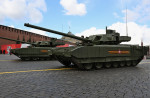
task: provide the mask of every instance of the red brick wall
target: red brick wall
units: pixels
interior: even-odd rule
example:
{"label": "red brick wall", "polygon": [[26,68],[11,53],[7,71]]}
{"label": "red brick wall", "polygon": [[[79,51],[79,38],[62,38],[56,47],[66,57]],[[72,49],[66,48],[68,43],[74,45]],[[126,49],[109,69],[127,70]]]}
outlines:
{"label": "red brick wall", "polygon": [[[29,39],[31,35],[31,42],[33,42],[33,40],[36,41],[49,41],[50,39],[50,37],[45,36],[37,34],[22,30],[6,26],[0,25],[0,36],[3,37],[4,37],[17,40],[19,34],[19,40],[23,41],[21,40],[23,40],[23,35],[25,39],[25,41],[29,40]],[[3,39],[0,39],[0,46],[3,45],[12,44],[16,44],[16,42]]]}

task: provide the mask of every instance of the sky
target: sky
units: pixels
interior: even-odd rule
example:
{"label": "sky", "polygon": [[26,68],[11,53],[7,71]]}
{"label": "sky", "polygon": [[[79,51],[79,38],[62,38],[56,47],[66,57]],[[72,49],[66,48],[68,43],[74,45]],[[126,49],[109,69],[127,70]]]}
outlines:
{"label": "sky", "polygon": [[51,33],[45,32],[30,28],[24,26],[24,23],[28,23],[36,25],[55,30],[60,31],[66,33],[69,31],[78,36],[82,35],[87,36],[95,34],[104,34],[106,26],[110,29],[116,30],[118,32],[123,36],[126,36],[126,10],[127,12],[127,17],[128,35],[132,37],[131,41],[127,43],[132,44],[140,44],[142,39],[144,45],[150,45],[150,0],[0,0],[0,24],[32,32],[51,37],[61,38],[62,37]]}

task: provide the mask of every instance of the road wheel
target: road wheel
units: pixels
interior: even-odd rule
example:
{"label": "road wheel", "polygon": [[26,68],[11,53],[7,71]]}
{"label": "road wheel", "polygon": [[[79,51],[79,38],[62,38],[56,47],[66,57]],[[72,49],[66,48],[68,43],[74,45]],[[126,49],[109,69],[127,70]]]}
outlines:
{"label": "road wheel", "polygon": [[93,67],[92,63],[86,63],[88,64],[84,64],[83,66],[85,70],[91,70]]}
{"label": "road wheel", "polygon": [[125,62],[120,62],[120,67],[124,67],[125,66]]}
{"label": "road wheel", "polygon": [[95,63],[95,69],[101,69],[103,67],[103,63]]}
{"label": "road wheel", "polygon": [[128,66],[128,67],[132,65],[131,61],[127,61],[126,65]]}
{"label": "road wheel", "polygon": [[37,61],[39,59],[37,57],[33,57],[32,60]]}
{"label": "road wheel", "polygon": [[43,61],[44,61],[44,58],[41,57],[40,60]]}
{"label": "road wheel", "polygon": [[111,67],[111,63],[106,63],[105,66],[106,68],[110,68]]}
{"label": "road wheel", "polygon": [[84,66],[83,68],[84,64],[76,64],[76,65],[79,69],[83,70],[84,68]]}
{"label": "road wheel", "polygon": [[119,66],[118,62],[114,62],[113,65],[114,68],[117,68]]}

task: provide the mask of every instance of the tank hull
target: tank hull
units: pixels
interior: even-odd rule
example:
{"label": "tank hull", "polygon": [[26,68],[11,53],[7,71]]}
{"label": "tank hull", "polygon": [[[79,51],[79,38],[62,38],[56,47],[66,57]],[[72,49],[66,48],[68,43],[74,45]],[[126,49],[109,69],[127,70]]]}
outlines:
{"label": "tank hull", "polygon": [[[83,66],[92,66],[92,68],[96,66],[100,65],[104,67],[108,66],[107,65],[107,63],[110,67],[115,66],[119,67],[120,65],[136,66],[143,58],[143,56],[147,54],[148,48],[146,47],[135,45],[96,45],[92,46],[80,46],[69,48],[70,47],[63,49],[64,48],[56,50],[54,53],[58,60],[62,62],[63,58],[65,63],[65,61],[69,61],[71,62],[75,65],[82,69],[87,69],[82,67]],[[62,59],[59,59],[60,58]]]}
{"label": "tank hull", "polygon": [[52,48],[48,47],[29,47],[31,48],[26,48],[12,49],[11,52],[13,54],[20,58],[22,60],[49,60],[53,59],[52,54],[52,50],[51,52]]}

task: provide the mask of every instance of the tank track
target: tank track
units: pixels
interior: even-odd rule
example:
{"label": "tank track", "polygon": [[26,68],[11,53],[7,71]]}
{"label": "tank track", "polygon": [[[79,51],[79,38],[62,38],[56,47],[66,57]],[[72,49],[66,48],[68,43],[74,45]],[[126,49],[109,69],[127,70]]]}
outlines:
{"label": "tank track", "polygon": [[111,68],[116,68],[129,67],[134,67],[138,65],[139,61],[123,61],[121,62],[105,62],[101,63],[103,62],[99,63],[101,62],[97,63],[90,63],[76,64],[77,67],[82,70],[91,70],[95,69],[98,70],[104,68],[108,68],[106,69]]}
{"label": "tank track", "polygon": [[60,57],[56,57],[58,61],[64,65],[64,66],[68,67],[72,67],[71,64],[71,62],[75,65],[73,66],[76,67],[82,70],[91,70],[96,69],[96,70],[104,68],[116,68],[129,67],[133,67],[137,66],[139,62],[143,59],[143,56],[138,58],[141,58],[137,60],[120,61],[116,61],[108,62],[101,62],[87,63],[78,63],[77,60],[73,59],[71,60],[71,59],[59,56]]}
{"label": "tank track", "polygon": [[139,57],[138,58],[140,59],[128,60],[116,61],[104,62],[100,62],[86,63],[79,63],[77,59],[73,58],[72,61],[72,63],[80,69],[83,70],[91,70],[95,69],[110,68],[114,68],[129,67],[133,67],[137,66],[139,62],[143,59],[143,56]]}
{"label": "tank track", "polygon": [[[106,69],[111,68],[115,68],[130,67],[134,67],[138,65],[138,63],[142,60],[136,60],[132,61],[124,61],[120,62],[122,61],[118,62],[105,62],[91,63],[85,63],[81,64],[77,63],[74,63],[74,66],[82,70],[91,70],[95,69],[98,70],[104,68],[108,68]],[[63,64],[62,61],[59,60],[60,62],[67,67],[71,67],[72,66],[67,64],[69,63],[64,64],[65,62],[64,60]]]}

